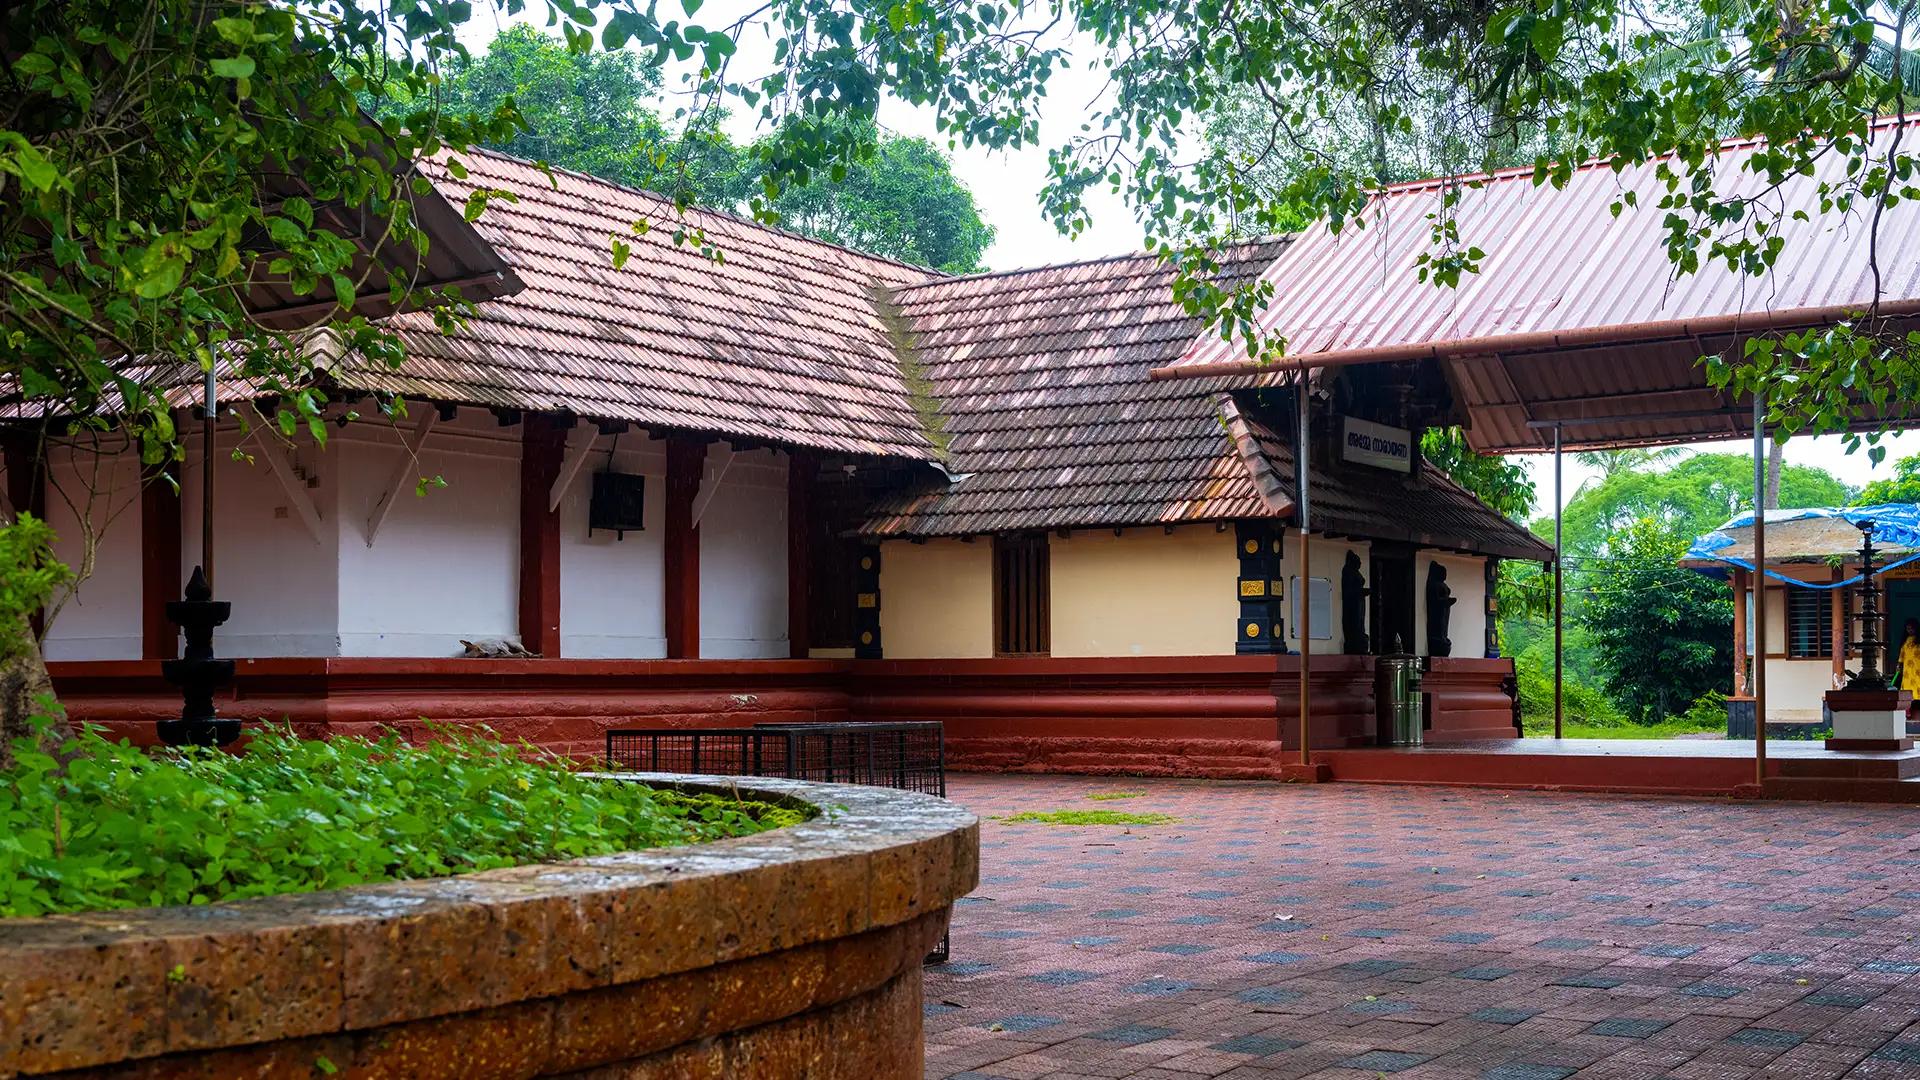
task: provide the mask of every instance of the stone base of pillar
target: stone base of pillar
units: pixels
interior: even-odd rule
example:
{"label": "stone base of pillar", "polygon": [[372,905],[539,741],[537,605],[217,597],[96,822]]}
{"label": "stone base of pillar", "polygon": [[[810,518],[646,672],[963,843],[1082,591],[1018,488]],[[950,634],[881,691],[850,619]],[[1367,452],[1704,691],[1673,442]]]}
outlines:
{"label": "stone base of pillar", "polygon": [[1833,690],[1824,695],[1832,720],[1832,735],[1825,743],[1826,749],[1838,751],[1886,750],[1895,751],[1912,749],[1915,741],[1907,735],[1906,718],[1912,695],[1904,691],[1863,691]]}
{"label": "stone base of pillar", "polygon": [[1311,764],[1294,763],[1281,765],[1279,770],[1282,781],[1290,783],[1323,783],[1332,781],[1332,770],[1329,764],[1315,762]]}

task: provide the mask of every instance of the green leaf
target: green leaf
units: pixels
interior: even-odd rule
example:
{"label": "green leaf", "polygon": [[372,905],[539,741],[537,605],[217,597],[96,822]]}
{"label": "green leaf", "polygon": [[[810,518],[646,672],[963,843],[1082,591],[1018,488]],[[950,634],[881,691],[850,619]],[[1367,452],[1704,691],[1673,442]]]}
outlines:
{"label": "green leaf", "polygon": [[250,20],[233,17],[224,17],[213,20],[212,25],[221,38],[230,43],[238,45],[247,45],[254,41],[254,26]]}
{"label": "green leaf", "polygon": [[236,57],[215,59],[209,63],[214,74],[224,78],[237,79],[248,79],[256,72],[256,65],[253,58],[244,54]]}
{"label": "green leaf", "polygon": [[136,295],[145,300],[156,300],[171,294],[181,284],[186,264],[183,258],[176,256],[155,259],[137,280],[135,287]]}

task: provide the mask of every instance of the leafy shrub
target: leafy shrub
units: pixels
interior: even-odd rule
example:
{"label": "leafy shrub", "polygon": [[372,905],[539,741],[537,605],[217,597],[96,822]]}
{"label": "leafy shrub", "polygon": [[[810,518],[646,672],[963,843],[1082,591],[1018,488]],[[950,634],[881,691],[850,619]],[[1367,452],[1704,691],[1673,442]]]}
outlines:
{"label": "leafy shrub", "polygon": [[243,754],[198,750],[148,752],[85,729],[53,757],[18,739],[16,769],[0,776],[0,916],[177,904],[317,890],[382,880],[422,878],[742,835],[797,822],[809,815],[804,810],[711,795],[686,795],[628,782],[593,780],[570,771],[563,762],[480,734],[448,732],[443,740],[414,747],[395,737],[304,740],[276,727],[253,732]]}
{"label": "leafy shrub", "polygon": [[[1553,716],[1553,677],[1550,658],[1543,664],[1534,662],[1535,656],[1530,652],[1516,659],[1516,671],[1524,731],[1530,735],[1551,733]],[[1568,673],[1563,677],[1562,690],[1563,713],[1567,722],[1592,727],[1622,727],[1629,722],[1602,690],[1585,683]]]}

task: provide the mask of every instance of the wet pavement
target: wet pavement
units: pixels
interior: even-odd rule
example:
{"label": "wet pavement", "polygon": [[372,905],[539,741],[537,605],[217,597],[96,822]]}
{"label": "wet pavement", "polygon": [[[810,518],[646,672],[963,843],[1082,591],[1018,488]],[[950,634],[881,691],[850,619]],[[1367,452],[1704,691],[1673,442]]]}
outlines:
{"label": "wet pavement", "polygon": [[[1889,806],[1639,798],[1407,787],[956,775],[950,796],[982,815],[982,885],[954,909],[953,962],[929,970],[926,989],[928,1077],[1077,1078],[1484,1078],[1488,1080],[1920,1077],[1920,809]],[[990,820],[1021,811],[1098,810],[1175,815],[1170,825],[1069,827]],[[1100,792],[1146,792],[1139,798],[1091,801]]]}

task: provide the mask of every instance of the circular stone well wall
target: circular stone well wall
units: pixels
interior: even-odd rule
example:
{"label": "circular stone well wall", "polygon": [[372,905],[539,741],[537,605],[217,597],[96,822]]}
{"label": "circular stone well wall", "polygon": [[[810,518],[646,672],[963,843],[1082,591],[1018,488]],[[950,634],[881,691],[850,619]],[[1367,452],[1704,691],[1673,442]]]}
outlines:
{"label": "circular stone well wall", "polygon": [[922,1070],[921,962],[945,931],[950,907],[978,881],[976,818],[944,800],[893,790],[793,782],[638,775],[658,785],[812,803],[823,813],[806,823],[749,837],[458,876],[210,905],[0,920],[0,1076],[303,1076],[713,1078],[789,1077],[918,1078]]}

